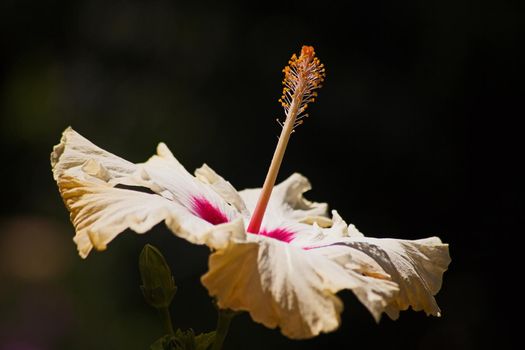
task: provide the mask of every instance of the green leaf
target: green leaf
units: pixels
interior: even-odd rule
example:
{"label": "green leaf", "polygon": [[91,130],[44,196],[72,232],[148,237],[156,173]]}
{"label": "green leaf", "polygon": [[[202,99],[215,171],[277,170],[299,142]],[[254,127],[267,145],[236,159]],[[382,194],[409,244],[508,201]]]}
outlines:
{"label": "green leaf", "polygon": [[174,349],[172,346],[174,336],[172,335],[166,335],[162,337],[161,337],[150,346],[150,350],[170,350]]}
{"label": "green leaf", "polygon": [[215,341],[216,331],[212,331],[212,332],[205,333],[199,334],[199,335],[195,337],[195,340],[196,350],[205,350],[209,349],[214,342]]}
{"label": "green leaf", "polygon": [[175,334],[173,342],[175,346],[171,349],[176,350],[196,350],[195,343],[195,335],[193,330],[191,329],[184,331],[177,329],[176,333]]}
{"label": "green leaf", "polygon": [[177,329],[174,335],[166,335],[160,338],[150,346],[150,350],[209,350],[215,339],[215,331],[200,334],[196,336],[192,329],[186,330]]}

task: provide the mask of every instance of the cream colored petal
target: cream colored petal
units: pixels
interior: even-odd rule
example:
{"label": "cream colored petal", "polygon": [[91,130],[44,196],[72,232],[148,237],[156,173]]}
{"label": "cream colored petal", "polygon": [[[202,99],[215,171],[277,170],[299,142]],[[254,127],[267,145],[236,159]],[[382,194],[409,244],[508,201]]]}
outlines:
{"label": "cream colored petal", "polygon": [[448,250],[448,245],[444,244],[436,237],[416,241],[366,238],[352,225],[348,226],[337,212],[333,211],[333,225],[328,228],[322,228],[322,235],[311,235],[301,240],[294,240],[291,244],[297,244],[304,248],[321,253],[344,268],[350,269],[371,277],[389,279],[398,284],[400,288],[400,292],[392,303],[385,310],[391,318],[397,318],[400,310],[404,310],[411,306],[416,310],[423,310],[428,314],[440,316],[440,311],[433,296],[438,292],[441,286],[442,276],[450,261]]}
{"label": "cream colored petal", "polygon": [[203,183],[208,185],[225,200],[236,208],[237,210],[245,215],[249,215],[249,213],[244,202],[235,188],[227,181],[206,164],[204,165],[197,169],[196,168],[195,174],[196,178]]}
{"label": "cream colored petal", "polygon": [[[326,217],[327,207],[327,203],[321,203],[311,202],[304,198],[303,194],[312,188],[307,178],[297,173],[295,173],[281,183],[274,187],[261,227],[265,227],[267,222],[277,222],[281,220],[289,220],[302,221],[306,223],[315,221],[316,216]],[[247,189],[239,192],[249,211],[253,212],[262,189],[257,189]],[[327,226],[330,224],[325,220],[319,220],[321,226]]]}
{"label": "cream colored petal", "polygon": [[349,226],[348,224],[347,235],[349,237],[358,239],[365,236],[352,224],[350,224]]}
{"label": "cream colored petal", "polygon": [[396,319],[400,310],[406,310],[410,305],[415,311],[423,310],[429,315],[441,316],[441,312],[434,297],[441,288],[443,274],[451,261],[447,244],[443,244],[438,237],[434,237],[412,241],[408,240],[366,238],[345,239],[345,244],[363,252],[376,261],[391,277],[393,281],[399,284],[400,291],[397,297],[389,306],[387,312],[391,318]]}
{"label": "cream colored petal", "polygon": [[299,220],[299,222],[302,223],[309,225],[314,225],[314,224],[324,228],[331,227],[333,223],[331,219],[327,217],[321,216],[307,216]]}
{"label": "cream colored petal", "polygon": [[391,280],[391,276],[372,258],[365,253],[340,242],[334,242],[330,244],[318,246],[317,248],[312,248],[311,250],[322,255],[335,262],[346,269],[354,271],[366,276],[383,279]]}
{"label": "cream colored petal", "polygon": [[332,218],[326,218],[330,223],[330,225],[325,225],[324,227],[318,224],[317,221],[313,221],[310,225],[303,224],[304,220],[299,224],[292,225],[299,229],[291,232],[298,232],[295,239],[293,240],[291,244],[304,248],[310,249],[309,248],[329,245],[339,241],[340,238],[349,237],[349,227],[346,223],[335,210],[332,210]]}
{"label": "cream colored petal", "polygon": [[130,182],[134,182],[142,186],[147,187],[167,198],[177,202],[191,210],[195,198],[204,198],[223,213],[231,220],[235,219],[238,215],[238,211],[217,193],[211,185],[203,183],[187,171],[176,159],[168,148],[164,143],[160,143],[157,148],[157,154],[153,156],[146,162],[141,164],[137,164],[138,169],[130,179]]}
{"label": "cream colored petal", "polygon": [[77,170],[77,177],[65,174],[57,179],[60,192],[71,215],[71,220],[76,230],[75,240],[81,257],[86,258],[93,247],[99,250],[104,250],[111,241],[119,234],[128,228],[138,233],[144,233],[160,222],[166,220],[167,225],[178,235],[194,243],[201,244],[207,244],[214,248],[224,248],[231,236],[242,238],[244,234],[244,227],[237,222],[214,226],[191,214],[186,208],[159,195],[112,187],[103,181],[85,174]]}
{"label": "cream colored petal", "polygon": [[310,338],[322,332],[334,331],[340,325],[340,314],[343,308],[342,301],[334,294],[343,289],[351,289],[377,318],[397,291],[396,285],[389,281],[367,277],[353,271],[345,269],[321,254],[304,250],[276,240],[259,236],[255,242],[245,242],[233,243],[226,249],[217,251],[211,255],[209,262],[209,270],[201,279],[211,295],[217,298],[219,307],[248,311],[254,321],[261,323],[270,328],[280,327],[283,334],[294,339]]}
{"label": "cream colored petal", "polygon": [[118,157],[98,147],[80,135],[71,128],[67,128],[63,134],[60,144],[54,147],[51,157],[51,162],[55,181],[62,175],[66,174],[78,176],[83,173],[99,179],[112,186],[121,185],[138,186],[145,187],[155,192],[192,210],[195,198],[204,198],[223,213],[231,220],[235,219],[238,215],[237,210],[231,206],[208,185],[202,183],[189,173],[185,169],[176,159],[164,143],[160,143],[157,147],[157,154],[153,156],[145,163],[135,164]]}
{"label": "cream colored petal", "polygon": [[341,217],[336,210],[332,210],[332,225],[322,230],[326,238],[332,238],[353,237],[351,238],[360,237],[364,237],[364,235],[360,232],[357,229],[353,224],[348,225]]}
{"label": "cream colored petal", "polygon": [[335,210],[332,210],[332,226],[325,228],[318,227],[320,233],[316,234],[302,235],[297,239],[293,240],[291,244],[298,246],[304,249],[313,251],[322,255],[337,263],[344,268],[354,271],[367,276],[385,279],[390,279],[390,277],[377,262],[365,253],[350,246],[344,243],[346,238],[352,233],[358,232],[352,224],[349,228],[347,224]]}
{"label": "cream colored petal", "polygon": [[55,180],[68,169],[79,167],[83,166],[88,160],[94,161],[98,164],[102,164],[104,169],[92,168],[87,170],[92,171],[94,176],[98,176],[105,181],[126,177],[136,171],[136,165],[110,153],[98,147],[80,135],[69,126],[63,133],[60,143],[54,147],[51,156],[51,162],[53,173]]}
{"label": "cream colored petal", "polygon": [[332,210],[332,225],[322,230],[325,237],[330,238],[338,238],[345,237],[349,235],[348,226],[344,220],[341,217],[336,210]]}
{"label": "cream colored petal", "polygon": [[206,223],[207,227],[203,230],[200,229],[202,224],[201,220],[193,216],[189,217],[184,217],[185,220],[181,220],[180,216],[172,215],[166,219],[166,225],[178,236],[185,239],[194,244],[206,245],[213,249],[225,249],[235,240],[245,240],[246,233],[244,223],[241,217],[229,222],[218,225],[211,225]]}

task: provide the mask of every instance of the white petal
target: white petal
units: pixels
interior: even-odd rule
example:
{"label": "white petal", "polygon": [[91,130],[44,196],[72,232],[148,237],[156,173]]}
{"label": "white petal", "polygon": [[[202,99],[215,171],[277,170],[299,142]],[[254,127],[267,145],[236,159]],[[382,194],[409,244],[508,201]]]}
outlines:
{"label": "white petal", "polygon": [[341,217],[336,210],[332,210],[332,225],[323,230],[323,232],[327,238],[356,237],[364,237],[364,235],[360,232],[357,229],[353,224],[348,225]]}
{"label": "white petal", "polygon": [[[311,189],[311,186],[307,178],[297,173],[295,173],[281,183],[274,187],[268,205],[262,225],[262,227],[267,227],[270,222],[278,222],[284,220],[302,221],[308,223],[315,221],[316,216],[326,217],[327,207],[327,203],[319,203],[311,202],[303,197],[303,193]],[[239,192],[249,211],[253,212],[262,189],[257,189],[247,189]],[[326,226],[330,224],[325,222],[321,222],[320,226]]]}
{"label": "white petal", "polygon": [[237,222],[214,226],[191,214],[186,208],[159,195],[112,187],[99,179],[86,176],[82,180],[82,175],[76,176],[63,175],[58,178],[59,188],[65,203],[71,214],[71,219],[76,231],[75,241],[81,256],[85,258],[94,247],[98,250],[105,250],[108,243],[114,239],[118,234],[129,228],[138,233],[144,233],[160,222],[166,220],[167,225],[178,235],[198,244],[207,244],[214,248],[224,248],[231,236],[242,238],[244,234],[244,227]]}
{"label": "white petal", "polygon": [[160,143],[157,148],[157,154],[153,156],[146,162],[141,164],[137,164],[137,170],[133,175],[127,178],[126,184],[133,184],[146,187],[163,196],[169,199],[177,202],[189,209],[192,210],[195,198],[204,198],[223,213],[231,220],[237,217],[238,213],[236,209],[228,204],[219,194],[215,192],[211,185],[205,184],[198,180],[185,169],[176,159],[164,143]]}
{"label": "white petal", "polygon": [[340,238],[347,237],[349,236],[349,228],[346,223],[335,210],[332,210],[332,218],[325,218],[330,221],[330,225],[326,227],[319,226],[315,221],[311,225],[301,224],[297,224],[293,226],[297,227],[297,230],[292,232],[298,232],[295,239],[291,242],[294,245],[307,249],[329,245],[339,241]]}
{"label": "white petal", "polygon": [[99,176],[106,181],[110,181],[111,179],[127,177],[136,171],[136,166],[132,163],[114,155],[96,146],[76,132],[69,126],[63,133],[60,144],[55,146],[51,155],[51,163],[55,180],[68,169],[79,167],[83,166],[88,160],[96,161],[97,164],[102,164],[105,170],[92,168],[87,170],[92,171],[94,176]]}
{"label": "white petal", "polygon": [[234,243],[224,250],[218,250],[210,256],[208,273],[202,277],[202,281],[211,295],[217,297],[219,307],[237,310],[248,310],[254,321],[259,322],[270,328],[280,327],[283,334],[291,338],[298,339],[310,338],[320,333],[334,330],[339,326],[342,303],[335,293],[343,289],[351,289],[364,304],[375,314],[379,315],[397,291],[396,285],[389,281],[367,277],[350,270],[346,270],[321,254],[303,250],[297,247],[269,238],[256,236],[257,241]]}
{"label": "white petal", "polygon": [[82,172],[97,178],[113,186],[119,185],[138,186],[145,187],[169,199],[177,202],[195,213],[194,202],[196,198],[203,198],[231,220],[235,219],[238,215],[237,210],[231,206],[212,189],[210,185],[204,184],[199,181],[186,170],[176,159],[164,143],[159,143],[156,155],[152,156],[147,162],[140,164],[134,164],[116,156],[96,146],[76,132],[71,128],[67,128],[63,134],[60,144],[54,147],[51,159],[54,176],[56,180],[62,175],[67,174],[71,176],[76,176]]}
{"label": "white petal", "polygon": [[[71,213],[71,217],[77,231],[75,238],[81,255],[85,257],[93,247],[103,250],[114,237],[127,228],[143,233],[164,219],[169,227],[178,235],[194,243],[207,244],[215,248],[225,247],[229,236],[244,237],[243,222],[235,219],[238,215],[237,211],[227,203],[207,185],[203,184],[185,170],[163,143],[159,144],[156,155],[143,164],[134,164],[101,149],[82,137],[71,128],[67,128],[64,132],[60,144],[54,147],[51,159],[54,177],[57,182],[62,196]],[[231,222],[215,226],[207,222],[209,218],[203,217],[195,207],[196,199],[217,211],[221,223],[227,221]],[[115,187],[120,184],[146,187],[160,195],[146,193]]]}
{"label": "white petal", "polygon": [[366,276],[377,278],[390,280],[391,276],[372,258],[365,253],[340,242],[334,242],[330,244],[319,246],[320,247],[310,249],[311,251],[322,255],[337,263],[344,268],[354,271]]}
{"label": "white petal", "polygon": [[400,310],[406,310],[410,305],[415,311],[423,310],[429,315],[441,316],[440,310],[435,300],[434,296],[441,288],[443,273],[447,270],[450,260],[447,244],[443,244],[438,237],[434,237],[418,240],[379,239],[363,237],[363,238],[346,239],[344,243],[365,253],[377,262],[391,277],[393,281],[399,284],[400,292],[396,299],[389,306],[387,312],[391,318],[396,319]]}
{"label": "white petal", "polygon": [[336,210],[332,210],[332,225],[322,230],[326,238],[338,238],[345,237],[349,235],[348,226],[344,220],[341,217]]}
{"label": "white petal", "polygon": [[205,164],[196,170],[195,173],[196,178],[203,183],[208,185],[217,193],[229,203],[234,206],[237,210],[245,215],[249,216],[249,213],[244,202],[235,188],[231,184],[218,174],[211,168]]}

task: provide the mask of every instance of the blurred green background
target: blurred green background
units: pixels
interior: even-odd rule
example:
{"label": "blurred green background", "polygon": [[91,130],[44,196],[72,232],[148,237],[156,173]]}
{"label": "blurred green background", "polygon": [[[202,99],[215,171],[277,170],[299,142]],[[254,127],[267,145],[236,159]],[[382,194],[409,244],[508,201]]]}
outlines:
{"label": "blurred green background", "polygon": [[437,299],[443,311],[442,319],[428,318],[422,313],[404,312],[396,323],[384,317],[379,326],[350,293],[340,293],[346,305],[340,330],[308,341],[292,341],[242,316],[235,319],[225,349],[317,349],[321,348],[414,349],[478,349],[487,344],[511,346],[510,320],[505,317],[499,290],[511,287],[505,280],[516,257],[512,243],[518,232],[516,221],[523,198],[515,186],[517,163],[522,163],[518,129],[512,126],[513,120],[523,116],[518,89],[518,67],[524,61],[517,44],[523,39],[523,2],[514,1],[328,1],[236,2],[122,1],[66,1],[2,0],[0,7],[0,35],[3,53],[0,57],[0,132],[2,199],[0,218],[0,350],[93,349],[144,349],[163,333],[157,315],[142,299],[137,263],[139,253],[145,242],[158,246],[171,264],[179,290],[172,309],[175,326],[207,332],[215,327],[215,311],[198,278],[206,271],[208,251],[172,236],[162,224],[143,237],[127,231],[112,242],[107,252],[92,254],[86,261],[79,258],[72,240],[74,232],[51,175],[49,153],[69,124],[98,145],[133,162],[143,161],[153,154],[156,144],[164,140],[190,172],[205,162],[240,189],[262,185],[279,131],[275,119],[283,114],[279,105],[281,70],[292,53],[305,44],[313,45],[327,69],[327,81],[305,124],[294,134],[280,174],[280,180],[297,171],[309,177],[314,187],[308,198],[326,202],[368,236],[416,239],[436,234],[451,245],[452,262]]}

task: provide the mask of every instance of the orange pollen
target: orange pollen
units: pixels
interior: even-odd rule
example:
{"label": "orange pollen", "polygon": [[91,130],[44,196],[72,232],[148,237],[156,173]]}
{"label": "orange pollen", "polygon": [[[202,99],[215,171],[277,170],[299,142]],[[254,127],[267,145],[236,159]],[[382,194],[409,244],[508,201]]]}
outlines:
{"label": "orange pollen", "polygon": [[314,102],[317,94],[314,90],[321,88],[326,75],[324,66],[315,55],[314,47],[310,46],[303,46],[299,58],[294,53],[286,66],[283,70],[284,75],[282,96],[279,100],[287,115],[293,100],[298,101],[298,113],[296,118],[300,118],[301,115],[307,107],[310,102]]}

